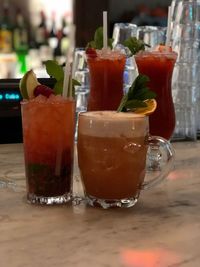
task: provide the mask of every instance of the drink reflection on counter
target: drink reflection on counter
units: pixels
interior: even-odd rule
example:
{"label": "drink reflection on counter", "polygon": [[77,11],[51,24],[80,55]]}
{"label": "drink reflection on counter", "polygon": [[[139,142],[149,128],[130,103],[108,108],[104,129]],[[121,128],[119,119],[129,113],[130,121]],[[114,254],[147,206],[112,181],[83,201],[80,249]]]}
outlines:
{"label": "drink reflection on counter", "polygon": [[121,256],[122,261],[124,265],[122,266],[127,267],[153,267],[158,266],[162,267],[167,266],[175,266],[177,263],[182,262],[180,256],[171,251],[164,249],[155,248],[153,249],[127,249],[122,251]]}

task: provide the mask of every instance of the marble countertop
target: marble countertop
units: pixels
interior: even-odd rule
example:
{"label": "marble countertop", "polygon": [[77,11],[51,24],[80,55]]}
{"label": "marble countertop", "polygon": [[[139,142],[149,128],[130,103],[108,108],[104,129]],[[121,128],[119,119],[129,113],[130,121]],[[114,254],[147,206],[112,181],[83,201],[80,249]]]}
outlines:
{"label": "marble countertop", "polygon": [[[86,267],[90,266],[95,267],[194,267],[200,267],[200,250],[199,246],[200,240],[200,142],[183,142],[174,144],[176,152],[175,170],[168,176],[167,180],[152,190],[144,191],[135,207],[121,210],[117,209],[105,210],[87,207],[83,204],[77,205],[49,206],[36,206],[27,204],[25,200],[25,193],[24,188],[25,184],[24,175],[22,144],[0,145],[0,180],[9,181],[8,187],[1,187],[0,192],[0,267],[30,267],[34,266],[53,267]],[[81,191],[81,183],[77,180],[74,190]]]}

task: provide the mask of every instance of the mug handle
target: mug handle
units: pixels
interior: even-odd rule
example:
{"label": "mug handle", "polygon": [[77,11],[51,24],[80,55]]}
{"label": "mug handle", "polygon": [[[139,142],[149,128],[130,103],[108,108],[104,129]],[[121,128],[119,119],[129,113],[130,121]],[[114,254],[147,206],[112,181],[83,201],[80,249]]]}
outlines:
{"label": "mug handle", "polygon": [[[155,166],[156,161],[159,166],[159,168],[150,168],[146,171],[150,173],[156,173],[159,169],[159,174],[155,177],[149,181],[142,184],[141,189],[144,190],[149,189],[155,186],[159,183],[163,181],[167,176],[174,166],[173,161],[174,163],[174,158],[175,154],[174,150],[170,142],[163,138],[158,136],[149,136],[147,142],[149,147],[149,151],[147,154],[148,160],[152,160],[153,157],[153,161]],[[166,155],[166,161],[163,167],[160,163],[161,159],[163,159],[164,158],[162,154],[160,154],[160,150],[161,148]],[[157,150],[157,155],[155,158],[155,152]]]}

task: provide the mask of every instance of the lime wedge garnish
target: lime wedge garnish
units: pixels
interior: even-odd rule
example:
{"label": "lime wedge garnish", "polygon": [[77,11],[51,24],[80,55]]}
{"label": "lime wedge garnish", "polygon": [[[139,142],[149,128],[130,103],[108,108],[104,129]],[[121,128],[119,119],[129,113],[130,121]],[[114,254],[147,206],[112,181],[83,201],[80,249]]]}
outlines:
{"label": "lime wedge garnish", "polygon": [[31,70],[24,75],[20,82],[20,86],[19,84],[21,94],[24,100],[25,99],[30,99],[34,98],[34,91],[37,86],[40,85],[40,84],[37,79],[35,73]]}

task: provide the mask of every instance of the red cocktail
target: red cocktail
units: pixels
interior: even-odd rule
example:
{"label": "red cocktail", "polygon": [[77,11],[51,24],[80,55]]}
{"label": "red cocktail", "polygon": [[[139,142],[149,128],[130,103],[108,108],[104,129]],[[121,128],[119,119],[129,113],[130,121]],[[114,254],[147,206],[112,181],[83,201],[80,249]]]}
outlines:
{"label": "red cocktail", "polygon": [[87,53],[87,60],[89,68],[90,76],[90,93],[88,103],[88,111],[105,110],[117,110],[123,95],[123,76],[125,64],[125,59],[126,61],[125,55],[118,51],[114,51],[102,49],[103,50],[96,50],[95,54],[91,54]]}
{"label": "red cocktail", "polygon": [[175,127],[175,112],[172,98],[171,89],[171,82],[174,65],[177,57],[177,54],[174,52],[144,51],[139,53],[135,55],[135,58],[140,75],[141,74],[147,75],[150,79],[149,85],[150,89],[156,93],[157,95],[156,99],[157,103],[157,108],[154,113],[150,115],[149,119],[150,125],[150,134],[155,135],[161,136],[167,139],[171,137]]}
{"label": "red cocktail", "polygon": [[60,96],[52,96],[48,98],[39,94],[39,96],[29,101],[24,101],[21,103],[22,111],[23,133],[24,148],[27,185],[27,197],[29,202],[32,203],[45,204],[64,203],[71,199],[71,188],[73,164],[74,131],[75,109],[75,101],[72,99],[65,99]]}

